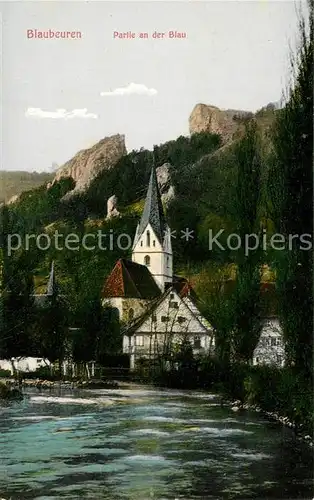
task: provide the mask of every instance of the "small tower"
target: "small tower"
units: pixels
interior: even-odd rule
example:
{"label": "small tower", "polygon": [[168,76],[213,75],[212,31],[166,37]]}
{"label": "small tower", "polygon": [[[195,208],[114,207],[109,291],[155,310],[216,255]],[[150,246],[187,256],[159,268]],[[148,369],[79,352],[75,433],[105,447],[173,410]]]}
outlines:
{"label": "small tower", "polygon": [[173,276],[173,262],[170,229],[166,222],[157,181],[155,166],[153,166],[148,187],[143,213],[135,235],[132,252],[132,259],[135,263],[146,265],[162,292],[165,290],[165,283],[172,282]]}

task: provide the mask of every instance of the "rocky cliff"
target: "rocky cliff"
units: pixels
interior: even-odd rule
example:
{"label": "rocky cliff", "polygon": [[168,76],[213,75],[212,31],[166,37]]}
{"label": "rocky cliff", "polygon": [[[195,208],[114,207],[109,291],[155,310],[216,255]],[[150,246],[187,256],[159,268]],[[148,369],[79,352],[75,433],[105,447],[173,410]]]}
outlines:
{"label": "rocky cliff", "polygon": [[84,191],[88,187],[91,182],[102,170],[106,170],[112,168],[123,155],[127,154],[124,135],[117,134],[103,139],[93,146],[91,148],[79,151],[74,157],[58,169],[52,184],[60,180],[61,178],[70,177],[74,180],[76,184],[74,189],[66,194],[66,198],[69,198],[77,193]]}
{"label": "rocky cliff", "polygon": [[172,199],[175,195],[174,188],[171,183],[171,179],[170,172],[171,167],[170,163],[165,163],[156,169],[157,179],[161,195],[162,202],[167,206]]}
{"label": "rocky cliff", "polygon": [[215,106],[198,103],[193,109],[189,118],[189,126],[190,134],[204,132],[216,133],[221,135],[223,143],[225,144],[229,142],[234,138],[234,134],[238,132],[241,127],[243,119],[252,115],[252,113],[238,110],[222,110]]}

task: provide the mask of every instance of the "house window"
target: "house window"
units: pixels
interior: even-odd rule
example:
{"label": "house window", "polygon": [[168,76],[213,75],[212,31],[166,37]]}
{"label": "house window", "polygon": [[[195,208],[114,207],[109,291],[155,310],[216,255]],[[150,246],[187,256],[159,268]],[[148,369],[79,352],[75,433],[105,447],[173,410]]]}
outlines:
{"label": "house window", "polygon": [[271,346],[273,347],[277,345],[277,339],[275,338],[271,338]]}
{"label": "house window", "polygon": [[143,241],[141,240],[140,245],[142,248],[143,244]]}
{"label": "house window", "polygon": [[178,303],[179,302],[171,301],[169,303],[169,307],[172,308],[177,309],[179,308]]}
{"label": "house window", "polygon": [[156,243],[154,239],[153,241],[153,247],[155,247],[155,243]]}
{"label": "house window", "polygon": [[148,230],[146,233],[146,243],[147,247],[150,247],[150,233]]}
{"label": "house window", "polygon": [[133,320],[134,316],[134,309],[132,308],[130,308],[128,312],[128,320],[131,321]]}
{"label": "house window", "polygon": [[201,347],[201,340],[199,336],[195,336],[194,339],[193,344],[195,349],[200,349]]}
{"label": "house window", "polygon": [[153,322],[157,322],[157,318],[156,314],[153,314],[152,316],[152,320]]}
{"label": "house window", "polygon": [[185,322],[186,320],[186,318],[182,316],[178,316],[177,320],[179,324],[181,324]]}
{"label": "house window", "polygon": [[144,258],[144,263],[148,268],[150,265],[150,256],[146,255]]}
{"label": "house window", "polygon": [[161,316],[161,322],[167,322],[169,320],[168,316]]}
{"label": "house window", "polygon": [[256,356],[255,360],[258,365],[259,360],[258,356],[257,358]]}
{"label": "house window", "polygon": [[174,293],[170,293],[170,299],[174,299]]}
{"label": "house window", "polygon": [[135,345],[138,346],[144,346],[144,336],[142,335],[137,335],[135,338]]}

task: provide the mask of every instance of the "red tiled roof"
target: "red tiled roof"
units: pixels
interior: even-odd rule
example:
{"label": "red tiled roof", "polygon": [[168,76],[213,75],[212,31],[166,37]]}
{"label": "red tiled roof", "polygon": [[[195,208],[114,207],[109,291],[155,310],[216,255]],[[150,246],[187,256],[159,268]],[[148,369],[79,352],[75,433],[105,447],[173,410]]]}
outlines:
{"label": "red tiled roof", "polygon": [[171,283],[172,288],[174,288],[181,298],[185,297],[186,296],[192,296],[196,299],[196,295],[190,283],[186,278],[177,276],[173,276],[173,283]]}
{"label": "red tiled roof", "polygon": [[125,259],[119,259],[105,283],[102,294],[104,298],[111,298],[116,297],[131,298],[152,299],[158,297],[161,293],[159,288],[147,267]]}

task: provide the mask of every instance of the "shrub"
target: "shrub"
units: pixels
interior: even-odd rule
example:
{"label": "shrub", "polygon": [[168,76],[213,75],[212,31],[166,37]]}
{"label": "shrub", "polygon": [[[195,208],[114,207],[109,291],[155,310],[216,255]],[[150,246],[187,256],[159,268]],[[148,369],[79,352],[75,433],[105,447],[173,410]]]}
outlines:
{"label": "shrub", "polygon": [[36,370],[32,372],[21,372],[23,371],[18,372],[18,377],[22,379],[32,379],[51,380],[55,380],[59,377],[58,376],[54,374],[52,374],[50,368],[47,366],[43,366],[45,367],[41,367]]}
{"label": "shrub", "polygon": [[1,382],[0,383],[0,399],[7,400],[19,400],[23,399],[23,395],[22,394],[19,390],[15,388],[11,388],[7,385]]}
{"label": "shrub", "polygon": [[0,369],[0,378],[4,378],[11,377],[11,372],[10,370]]}

